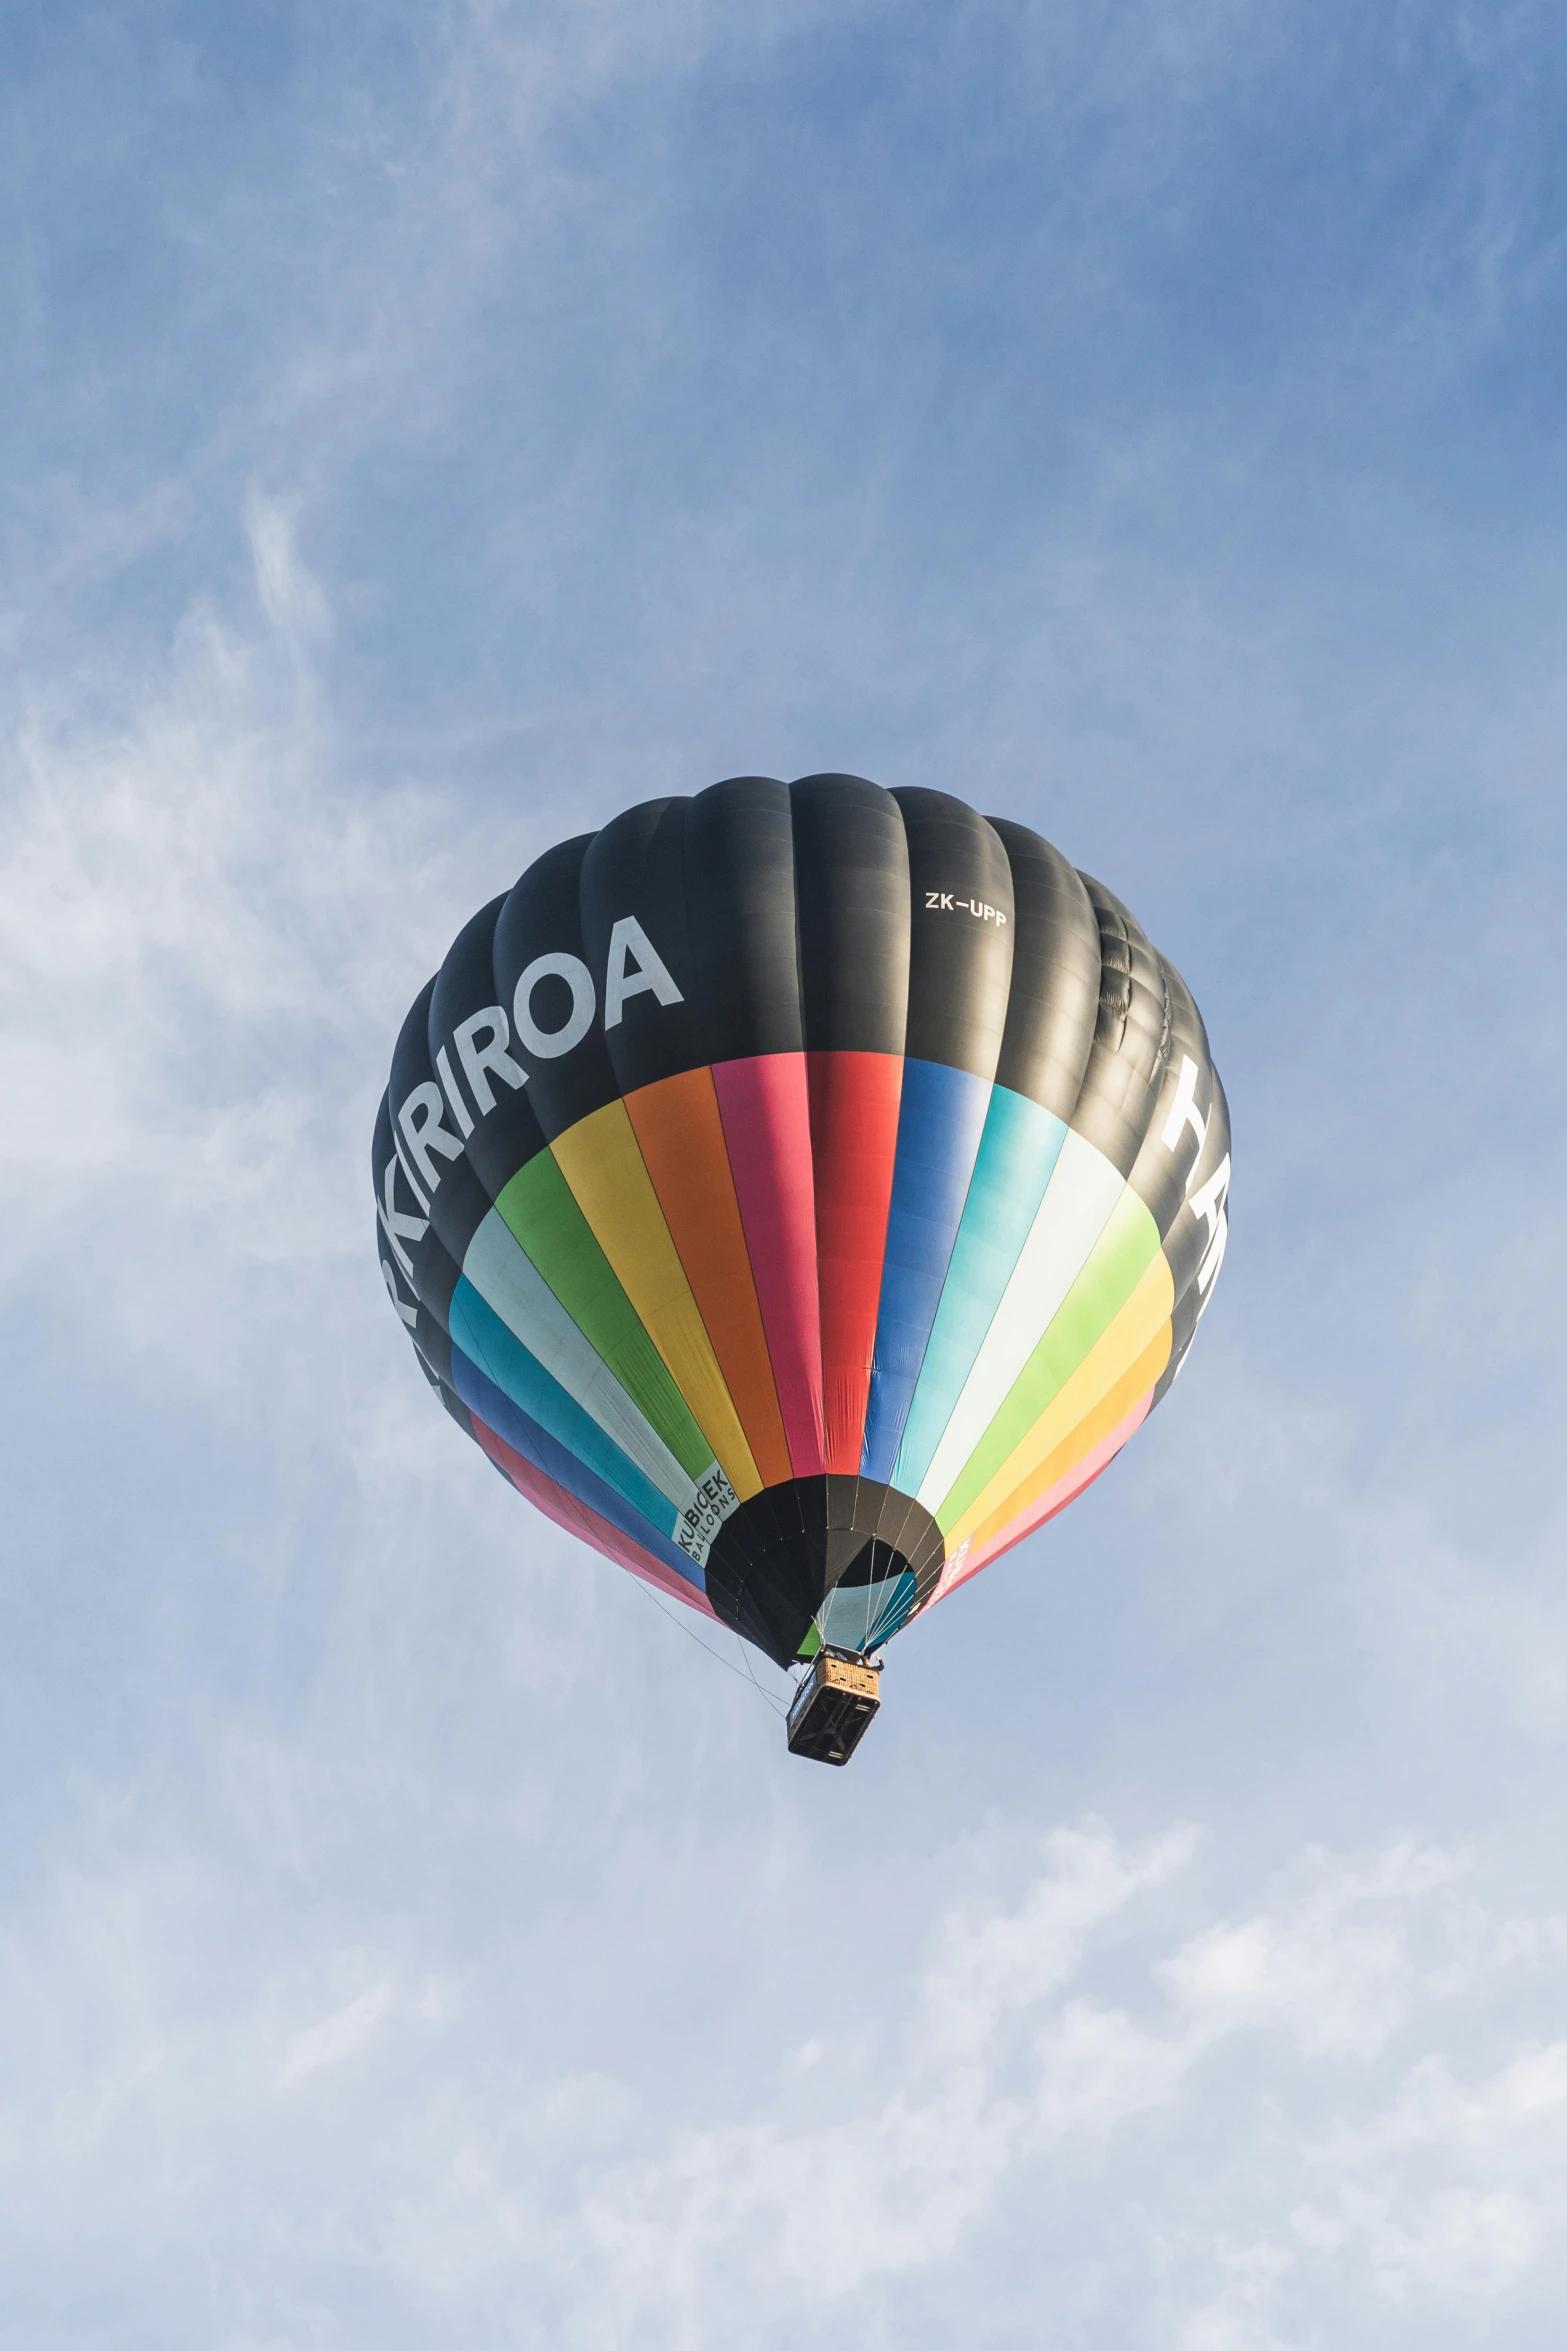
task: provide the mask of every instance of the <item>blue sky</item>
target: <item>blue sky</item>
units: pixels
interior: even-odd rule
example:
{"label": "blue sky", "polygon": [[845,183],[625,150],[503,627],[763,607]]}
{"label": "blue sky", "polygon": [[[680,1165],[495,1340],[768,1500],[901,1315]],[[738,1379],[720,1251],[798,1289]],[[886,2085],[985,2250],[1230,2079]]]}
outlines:
{"label": "blue sky", "polygon": [[[0,1487],[0,2260],[8,2342],[171,2351],[770,2351],[786,2344],[1251,2351],[1552,2343],[1567,2285],[1567,1615],[1562,1467],[1567,1097],[1563,418],[1567,50],[1544,6],[712,4],[20,8],[0,33],[6,485],[0,516]],[[399,1017],[462,920],[552,840],[654,793],[830,767],[939,787],[1034,824],[1126,898],[1198,994],[1231,1097],[1238,1167],[1224,1283],[1177,1390],[1109,1479],[895,1647],[881,1720],[846,1774],[792,1764],[768,1704],[631,1586],[518,1506],[430,1405],[381,1293],[368,1216],[368,1131]]]}

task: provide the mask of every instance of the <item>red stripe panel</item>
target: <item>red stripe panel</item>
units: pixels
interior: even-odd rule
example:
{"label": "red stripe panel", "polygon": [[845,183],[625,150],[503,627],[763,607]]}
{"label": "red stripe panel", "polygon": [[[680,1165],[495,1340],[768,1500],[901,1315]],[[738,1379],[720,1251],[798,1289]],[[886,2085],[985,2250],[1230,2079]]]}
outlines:
{"label": "red stripe panel", "polygon": [[808,1054],[810,1129],[815,1171],[817,1252],[821,1298],[821,1345],[825,1466],[829,1473],[859,1474],[874,1351],[896,1148],[903,1069],[902,1056],[837,1050]]}
{"label": "red stripe panel", "polygon": [[712,1074],[794,1476],[820,1475],[823,1470],[822,1366],[811,1113],[804,1053],[785,1053],[715,1064]]}
{"label": "red stripe panel", "polygon": [[717,1618],[704,1594],[647,1552],[509,1446],[500,1436],[470,1412],[475,1439],[524,1497],[567,1533],[589,1544],[609,1560],[709,1617]]}
{"label": "red stripe panel", "polygon": [[1002,1527],[989,1542],[946,1564],[930,1606],[1070,1505],[1104,1470],[1145,1420],[1151,1407],[1153,1392],[1151,1388],[1114,1429],[1019,1517]]}

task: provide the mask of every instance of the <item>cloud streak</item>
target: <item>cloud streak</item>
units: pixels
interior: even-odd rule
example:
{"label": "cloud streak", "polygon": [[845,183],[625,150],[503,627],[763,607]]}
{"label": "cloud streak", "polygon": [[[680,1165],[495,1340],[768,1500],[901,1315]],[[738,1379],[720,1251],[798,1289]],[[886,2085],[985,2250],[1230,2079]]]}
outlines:
{"label": "cloud streak", "polygon": [[[926,1917],[924,1954],[847,2034],[840,2020],[779,2053],[777,2085],[754,2110],[723,2120],[724,2085],[699,2079],[657,2104],[615,2073],[520,2075],[480,2063],[506,1999],[503,1976],[482,1964],[447,1982],[421,1978],[416,1952],[269,1944],[214,1980],[207,1965],[226,1891],[188,1872],[58,1883],[6,1948],[8,2013],[31,2018],[30,2046],[11,2050],[1,2143],[18,2225],[52,2236],[62,2205],[90,2199],[102,2245],[204,2239],[234,2296],[291,2341],[290,2276],[308,2297],[345,2257],[365,2273],[398,2341],[432,2294],[475,2341],[509,2320],[516,2342],[774,2343],[788,2339],[794,2298],[838,2324],[895,2329],[988,2254],[1002,2216],[1019,2202],[1041,2214],[1043,2240],[1092,2266],[1114,2238],[1128,2339],[1192,2344],[1294,2342],[1304,2302],[1351,2333],[1486,2309],[1523,2286],[1560,2291],[1559,2221],[1567,2186],[1567,2078],[1561,2042],[1524,2039],[1492,2070],[1460,2084],[1431,2045],[1459,2003],[1507,2031],[1520,1994],[1561,1958],[1559,1923],[1493,1915],[1472,1903],[1460,1857],[1399,1846],[1361,1860],[1308,1852],[1258,1890],[1252,1908],[1185,1934],[1177,1917],[1200,1841],[1180,1828],[1137,1846],[1090,1822],[1045,1838],[1015,1897]],[[1211,2084],[1230,2076],[1218,2147]],[[1209,2182],[1218,2168],[1227,2188],[1217,2226]],[[1265,1996],[1249,1956],[1270,1953]],[[263,2248],[289,2245],[284,2276]]]}

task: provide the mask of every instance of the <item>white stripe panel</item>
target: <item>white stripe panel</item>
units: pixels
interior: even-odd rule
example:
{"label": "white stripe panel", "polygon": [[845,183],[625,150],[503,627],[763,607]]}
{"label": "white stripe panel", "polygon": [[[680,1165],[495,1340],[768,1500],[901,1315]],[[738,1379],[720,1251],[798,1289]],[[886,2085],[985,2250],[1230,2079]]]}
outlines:
{"label": "white stripe panel", "polygon": [[933,1513],[956,1482],[1050,1324],[1100,1236],[1125,1186],[1123,1177],[1099,1150],[1069,1129],[1028,1236],[977,1357],[919,1489],[918,1501]]}
{"label": "white stripe panel", "polygon": [[593,1347],[520,1246],[498,1211],[492,1207],[469,1243],[462,1270],[471,1285],[553,1377],[680,1512],[694,1502],[694,1487],[684,1469]]}

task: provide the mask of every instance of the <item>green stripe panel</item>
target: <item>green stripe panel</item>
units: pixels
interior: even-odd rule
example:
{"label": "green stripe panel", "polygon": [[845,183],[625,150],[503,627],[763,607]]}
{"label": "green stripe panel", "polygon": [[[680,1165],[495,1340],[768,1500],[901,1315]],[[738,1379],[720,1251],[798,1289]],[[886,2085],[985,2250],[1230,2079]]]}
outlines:
{"label": "green stripe panel", "polygon": [[495,1204],[508,1228],[583,1334],[693,1481],[708,1474],[714,1455],[590,1227],[552,1153],[539,1153],[507,1183]]}
{"label": "green stripe panel", "polygon": [[1158,1228],[1148,1208],[1129,1187],[1121,1195],[1087,1261],[959,1477],[934,1514],[943,1532],[949,1531],[1023,1439],[1130,1296],[1160,1247]]}

